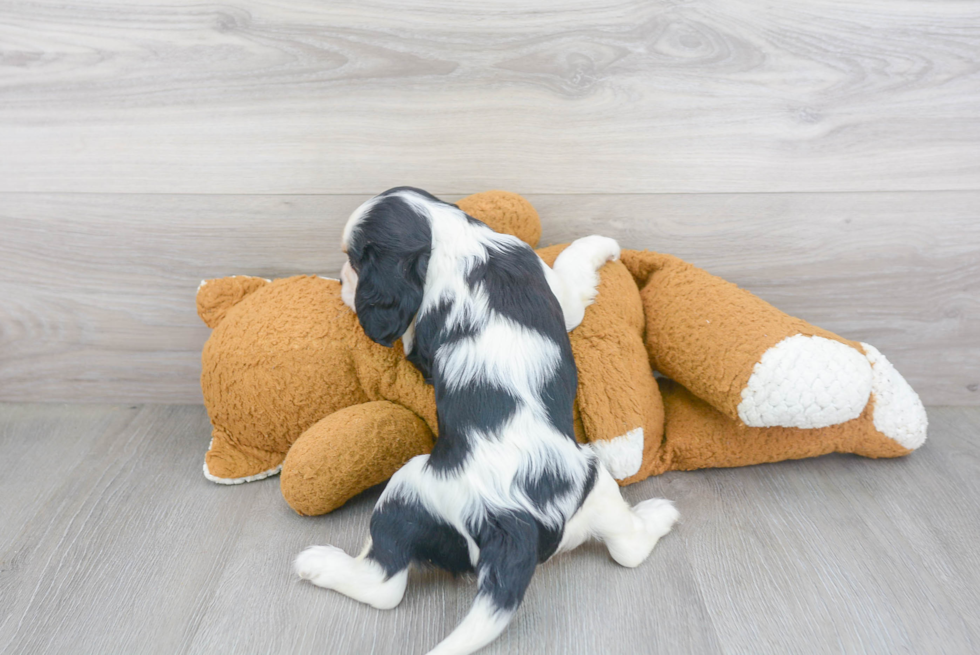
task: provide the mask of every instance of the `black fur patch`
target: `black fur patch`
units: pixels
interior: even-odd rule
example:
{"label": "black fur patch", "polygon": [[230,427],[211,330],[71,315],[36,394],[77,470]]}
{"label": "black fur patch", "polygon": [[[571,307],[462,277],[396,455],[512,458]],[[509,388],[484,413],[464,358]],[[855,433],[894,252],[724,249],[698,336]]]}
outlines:
{"label": "black fur patch", "polygon": [[451,329],[446,326],[446,320],[452,305],[449,301],[444,300],[434,308],[426,311],[417,321],[415,331],[415,338],[412,351],[407,357],[425,377],[427,383],[433,384],[432,377],[435,353],[438,347],[454,343],[461,339],[474,336],[477,331],[470,326],[458,326]]}
{"label": "black fur patch", "polygon": [[589,470],[584,484],[582,490],[581,495],[577,504],[576,510],[581,507],[585,500],[594,488],[598,473],[598,460],[593,457],[589,463]]}
{"label": "black fur patch", "polygon": [[437,518],[416,502],[402,499],[392,499],[372,514],[370,528],[372,543],[368,556],[382,566],[389,577],[403,570],[411,562],[439,567],[455,575],[473,571],[465,538],[454,528]]}
{"label": "black fur patch", "polygon": [[468,433],[472,430],[477,430],[491,438],[495,438],[499,430],[507,420],[511,418],[517,409],[518,399],[507,390],[486,383],[472,382],[462,387],[451,391],[444,385],[436,384],[435,394],[439,431],[439,437],[430,455],[429,466],[438,471],[447,472],[456,470],[464,464],[471,448]]}
{"label": "black fur patch", "polygon": [[384,197],[373,206],[362,219],[351,236],[348,246],[348,258],[359,278],[354,299],[358,319],[367,336],[379,344],[389,347],[405,332],[421,304],[426,273],[431,251],[431,231],[427,218],[419,214],[410,204],[397,197]]}
{"label": "black fur patch", "polygon": [[519,324],[553,339],[558,343],[568,340],[564,325],[564,317],[559,303],[546,280],[540,259],[528,245],[515,243],[506,245],[500,250],[490,249],[486,261],[474,267],[466,279],[472,289],[482,286],[486,293],[491,310],[510,319]]}
{"label": "black fur patch", "polygon": [[538,562],[538,527],[531,515],[523,511],[502,511],[488,515],[476,532],[475,539],[480,549],[480,555],[477,569],[480,575],[479,594],[489,596],[495,606],[505,610],[514,610],[522,600]]}
{"label": "black fur patch", "polygon": [[[573,490],[573,481],[558,471],[547,469],[534,478],[527,477],[519,483],[522,490],[537,507],[546,507]],[[543,562],[553,555],[557,548],[563,535],[563,527],[551,527],[535,520],[539,532],[538,549],[538,562]]]}
{"label": "black fur patch", "polygon": [[558,341],[561,358],[559,366],[552,377],[544,384],[541,390],[542,399],[552,425],[570,439],[575,440],[573,410],[573,406],[577,391],[577,373],[570,344],[566,334],[564,339]]}

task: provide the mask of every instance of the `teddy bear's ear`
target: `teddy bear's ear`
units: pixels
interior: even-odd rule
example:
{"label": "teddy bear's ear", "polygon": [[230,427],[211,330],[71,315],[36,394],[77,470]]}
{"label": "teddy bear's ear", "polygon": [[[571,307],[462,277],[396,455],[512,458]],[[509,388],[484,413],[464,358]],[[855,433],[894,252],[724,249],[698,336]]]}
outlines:
{"label": "teddy bear's ear", "polygon": [[228,310],[254,291],[270,283],[268,279],[246,276],[233,276],[217,279],[203,280],[198,288],[196,301],[198,314],[208,327],[213,329],[222,321]]}
{"label": "teddy bear's ear", "polygon": [[494,190],[471,195],[457,202],[457,206],[471,216],[485,223],[495,231],[514,235],[532,247],[537,247],[541,234],[541,223],[537,212],[530,202],[518,194],[505,191]]}

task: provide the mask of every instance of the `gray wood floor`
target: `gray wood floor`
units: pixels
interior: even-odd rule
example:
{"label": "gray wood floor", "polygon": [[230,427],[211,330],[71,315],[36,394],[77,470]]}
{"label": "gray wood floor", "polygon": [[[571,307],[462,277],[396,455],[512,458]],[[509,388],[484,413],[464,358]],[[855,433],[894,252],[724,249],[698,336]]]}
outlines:
{"label": "gray wood floor", "polygon": [[[376,611],[294,579],[289,562],[305,545],[329,542],[352,551],[360,547],[377,490],[370,491],[333,514],[315,518],[298,517],[283,502],[276,479],[230,488],[207,483],[200,471],[209,425],[202,406],[11,405],[0,407],[0,653],[422,653],[450,631],[468,609],[474,584],[432,572],[413,575],[404,603],[393,612]],[[658,495],[676,500],[683,520],[637,571],[618,568],[600,546],[585,547],[541,566],[513,625],[485,653],[976,653],[980,645],[980,408],[932,408],[930,439],[922,450],[905,459],[876,461],[840,456],[738,469],[668,474],[625,489],[631,502]]]}

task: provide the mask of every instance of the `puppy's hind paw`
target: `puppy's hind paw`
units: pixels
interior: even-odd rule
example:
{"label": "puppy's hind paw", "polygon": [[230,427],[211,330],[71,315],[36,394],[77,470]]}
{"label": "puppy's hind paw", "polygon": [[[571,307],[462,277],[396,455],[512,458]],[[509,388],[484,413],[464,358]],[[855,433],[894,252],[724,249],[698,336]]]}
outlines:
{"label": "puppy's hind paw", "polygon": [[299,554],[294,562],[294,570],[301,579],[308,580],[318,586],[326,588],[334,588],[339,576],[350,564],[353,559],[342,550],[332,546],[311,546]]}
{"label": "puppy's hind paw", "polygon": [[679,517],[679,513],[669,500],[655,498],[639,503],[631,509],[633,521],[632,529],[609,539],[607,545],[610,554],[617,563],[628,568],[634,568],[643,562],[649,555],[661,537],[668,533]]}
{"label": "puppy's hind paw", "polygon": [[668,533],[680,517],[679,512],[670,500],[659,498],[653,498],[642,502],[633,507],[634,514],[642,521],[647,534],[658,539]]}

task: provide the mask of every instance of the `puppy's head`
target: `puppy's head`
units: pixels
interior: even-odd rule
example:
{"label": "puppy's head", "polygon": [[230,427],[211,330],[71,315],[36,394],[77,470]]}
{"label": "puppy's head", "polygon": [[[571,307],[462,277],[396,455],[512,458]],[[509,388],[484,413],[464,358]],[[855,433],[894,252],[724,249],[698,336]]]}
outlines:
{"label": "puppy's head", "polygon": [[[350,217],[343,232],[342,247],[349,257],[342,271],[342,296],[345,302],[354,309],[367,336],[377,343],[388,347],[407,330],[422,302],[426,273],[431,252],[431,230],[429,220],[419,203],[429,201],[424,192],[393,189],[362,204]],[[418,194],[406,201],[404,194]]]}

